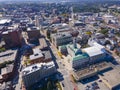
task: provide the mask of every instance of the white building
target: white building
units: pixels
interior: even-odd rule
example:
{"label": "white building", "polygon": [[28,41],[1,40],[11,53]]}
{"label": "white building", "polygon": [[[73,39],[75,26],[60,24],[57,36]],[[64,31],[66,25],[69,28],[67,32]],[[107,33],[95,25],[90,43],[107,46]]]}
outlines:
{"label": "white building", "polygon": [[23,68],[22,75],[22,79],[24,83],[25,87],[28,87],[34,84],[42,79],[55,73],[56,73],[57,70],[55,66],[54,62],[51,62],[47,63],[42,63],[36,64],[29,66],[24,69]]}
{"label": "white building", "polygon": [[118,22],[116,17],[113,17],[115,16],[104,14],[106,15],[103,15],[104,22],[105,21],[108,25],[109,23],[116,24]]}
{"label": "white building", "polygon": [[86,52],[89,56],[90,57],[90,61],[88,62],[93,63],[95,63],[101,60],[104,60],[106,56],[105,51],[104,53],[105,49],[102,45],[101,45],[97,43],[94,43],[94,46],[83,49],[82,51]]}
{"label": "white building", "polygon": [[11,19],[0,19],[0,26],[6,25],[10,25],[11,23]]}
{"label": "white building", "polygon": [[75,49],[73,45],[67,45],[68,54],[69,54],[71,58],[70,58],[69,62],[72,68],[79,69],[77,68],[82,68],[90,64],[93,64],[99,62],[104,61],[106,57],[105,49],[104,46],[101,45],[97,43],[93,43],[93,46],[86,48],[85,48],[81,50],[81,49],[76,47]]}

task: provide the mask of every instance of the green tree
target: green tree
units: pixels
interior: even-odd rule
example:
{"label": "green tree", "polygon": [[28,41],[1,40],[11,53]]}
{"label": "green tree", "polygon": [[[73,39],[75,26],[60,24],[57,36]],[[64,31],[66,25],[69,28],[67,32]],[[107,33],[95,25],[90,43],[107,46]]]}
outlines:
{"label": "green tree", "polygon": [[105,28],[101,28],[101,32],[100,30],[99,32],[105,35],[107,35],[109,30]]}

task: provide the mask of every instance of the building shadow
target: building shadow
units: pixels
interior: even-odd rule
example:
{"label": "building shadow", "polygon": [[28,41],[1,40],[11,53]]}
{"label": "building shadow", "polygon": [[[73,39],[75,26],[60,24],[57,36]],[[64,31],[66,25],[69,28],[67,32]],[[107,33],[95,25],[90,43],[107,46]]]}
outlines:
{"label": "building shadow", "polygon": [[80,81],[79,82],[83,84],[86,84],[94,81],[99,79],[100,78],[96,75],[82,80]]}

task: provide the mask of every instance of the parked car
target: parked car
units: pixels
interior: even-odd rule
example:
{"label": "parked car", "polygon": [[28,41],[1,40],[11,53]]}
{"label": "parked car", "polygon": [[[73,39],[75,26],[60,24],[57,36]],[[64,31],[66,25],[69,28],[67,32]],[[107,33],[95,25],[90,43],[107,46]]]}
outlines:
{"label": "parked car", "polygon": [[90,88],[90,86],[88,84],[86,87]]}
{"label": "parked car", "polygon": [[99,80],[99,82],[102,82],[102,80]]}
{"label": "parked car", "polygon": [[91,84],[93,85],[91,86],[97,86],[98,85],[97,82],[95,82]]}

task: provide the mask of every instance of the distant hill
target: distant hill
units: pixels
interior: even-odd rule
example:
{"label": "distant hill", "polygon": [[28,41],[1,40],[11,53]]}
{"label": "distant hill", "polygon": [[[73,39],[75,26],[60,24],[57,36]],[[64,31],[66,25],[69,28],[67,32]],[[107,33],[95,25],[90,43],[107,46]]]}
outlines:
{"label": "distant hill", "polygon": [[1,0],[0,1],[4,2],[2,1],[6,2],[7,1],[13,1],[11,2],[18,1],[16,2],[29,1],[34,1],[37,2],[35,1],[46,2],[60,2],[64,1],[71,2],[89,2],[100,1],[104,2],[102,1],[120,1],[120,0]]}

